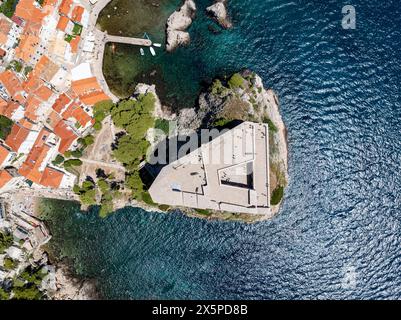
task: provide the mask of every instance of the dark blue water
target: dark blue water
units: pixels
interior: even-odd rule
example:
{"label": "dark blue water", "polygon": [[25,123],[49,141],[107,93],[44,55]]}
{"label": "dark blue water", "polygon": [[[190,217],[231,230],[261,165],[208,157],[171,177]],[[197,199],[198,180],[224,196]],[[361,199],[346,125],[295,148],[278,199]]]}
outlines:
{"label": "dark blue water", "polygon": [[250,225],[235,223],[210,222],[185,217],[179,214],[151,214],[138,209],[128,208],[105,220],[98,219],[95,214],[71,214],[71,208],[58,211],[63,224],[55,234],[54,243],[63,243],[64,253],[74,259],[80,274],[97,278],[101,292],[108,298],[227,298],[257,299],[346,298],[368,299],[401,298],[401,138],[401,1],[353,1],[357,15],[356,30],[341,29],[342,6],[350,3],[343,1],[229,0],[235,28],[216,37],[207,32],[207,25],[202,19],[191,27],[192,45],[188,48],[179,50],[176,54],[180,61],[183,54],[191,58],[197,72],[184,63],[174,66],[175,74],[183,73],[184,80],[176,79],[177,92],[196,91],[199,82],[216,74],[248,66],[264,78],[266,86],[274,88],[280,98],[282,114],[288,129],[290,181],[281,213],[271,221]]}

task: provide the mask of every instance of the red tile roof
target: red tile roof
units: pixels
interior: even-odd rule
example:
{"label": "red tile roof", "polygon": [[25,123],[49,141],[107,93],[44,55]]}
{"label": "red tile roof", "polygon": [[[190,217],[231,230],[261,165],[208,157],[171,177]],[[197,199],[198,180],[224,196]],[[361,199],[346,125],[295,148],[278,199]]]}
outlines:
{"label": "red tile roof", "polygon": [[71,102],[71,100],[65,93],[61,94],[55,102],[52,107],[56,112],[61,113],[61,112],[65,107],[67,105]]}
{"label": "red tile roof", "polygon": [[68,16],[73,2],[72,0],[63,0],[60,5],[59,9],[59,13]]}
{"label": "red tile roof", "polygon": [[62,114],[63,118],[66,119],[73,118],[77,121],[78,121],[81,126],[84,127],[89,123],[92,119],[83,109],[81,106],[76,103],[72,103]]}
{"label": "red tile roof", "polygon": [[78,137],[74,132],[67,124],[64,120],[62,120],[55,126],[53,130],[57,136],[61,139],[60,145],[58,151],[63,154],[66,150],[67,151],[74,142]]}
{"label": "red tile roof", "polygon": [[10,94],[12,98],[16,93],[22,90],[23,90],[21,83],[21,82],[17,77],[13,71],[9,70],[8,70],[1,73],[0,74],[0,81],[6,89],[9,94]]}
{"label": "red tile roof", "polygon": [[63,31],[65,31],[65,30],[67,26],[69,21],[71,21],[67,18],[69,17],[64,16],[60,16],[58,23],[56,27],[56,29]]}
{"label": "red tile roof", "polygon": [[54,188],[58,188],[60,185],[64,175],[65,174],[53,168],[48,167],[47,166],[43,172],[41,179],[40,184],[44,186]]}
{"label": "red tile roof", "polygon": [[106,95],[103,91],[96,91],[83,95],[82,95],[79,97],[81,101],[85,104],[90,106],[95,104],[96,103],[101,101],[110,100],[110,97]]}
{"label": "red tile roof", "polygon": [[0,188],[2,188],[4,186],[13,178],[8,171],[4,170],[0,170]]}
{"label": "red tile roof", "polygon": [[81,6],[77,5],[78,6],[75,6],[71,14],[71,20],[75,21],[76,22],[81,22],[82,16],[84,12],[85,9]]}
{"label": "red tile roof", "polygon": [[0,166],[3,165],[4,161],[6,160],[10,153],[10,152],[5,146],[0,144]]}
{"label": "red tile roof", "polygon": [[33,0],[19,0],[14,15],[25,20],[26,21],[41,22],[43,18],[46,14],[36,7]]}
{"label": "red tile roof", "polygon": [[48,153],[51,148],[46,143],[47,139],[51,133],[48,129],[42,129],[39,134],[30,152],[29,153],[27,158],[21,166],[18,171],[21,175],[34,182],[34,183],[41,184],[42,173],[40,169]]}
{"label": "red tile roof", "polygon": [[8,145],[13,151],[18,152],[19,149],[22,144],[26,139],[29,133],[28,129],[20,125],[16,124],[14,124],[11,129],[10,133],[7,137],[5,141],[6,145]]}

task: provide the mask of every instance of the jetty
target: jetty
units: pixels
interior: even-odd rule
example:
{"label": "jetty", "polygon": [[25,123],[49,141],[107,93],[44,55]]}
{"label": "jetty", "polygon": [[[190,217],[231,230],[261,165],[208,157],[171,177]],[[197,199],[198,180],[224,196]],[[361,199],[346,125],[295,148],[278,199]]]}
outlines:
{"label": "jetty", "polygon": [[152,41],[148,39],[139,38],[127,37],[117,36],[105,34],[105,35],[104,39],[105,43],[110,42],[127,44],[140,46],[147,47],[151,47],[152,45]]}

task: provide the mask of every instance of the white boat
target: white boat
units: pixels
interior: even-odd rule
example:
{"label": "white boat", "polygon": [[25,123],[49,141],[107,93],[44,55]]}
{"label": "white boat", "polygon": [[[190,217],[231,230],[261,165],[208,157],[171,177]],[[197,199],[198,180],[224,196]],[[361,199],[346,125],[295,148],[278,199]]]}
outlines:
{"label": "white boat", "polygon": [[143,57],[145,53],[143,48],[140,48],[140,53]]}
{"label": "white boat", "polygon": [[161,44],[159,43],[153,43],[153,46],[158,47],[160,48],[161,46]]}
{"label": "white boat", "polygon": [[157,55],[156,54],[156,53],[153,47],[151,47],[149,48],[152,55],[153,56]]}

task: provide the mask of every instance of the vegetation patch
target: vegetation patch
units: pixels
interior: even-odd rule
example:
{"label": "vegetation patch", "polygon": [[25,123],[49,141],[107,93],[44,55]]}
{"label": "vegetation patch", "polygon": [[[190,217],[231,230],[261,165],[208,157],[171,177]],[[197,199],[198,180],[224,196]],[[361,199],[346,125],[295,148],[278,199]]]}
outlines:
{"label": "vegetation patch", "polygon": [[169,121],[167,120],[158,118],[158,119],[155,120],[155,129],[158,129],[162,131],[167,135],[169,134]]}
{"label": "vegetation patch", "polygon": [[6,16],[10,19],[13,15],[15,11],[18,0],[5,0],[0,6],[0,12],[1,12]]}
{"label": "vegetation patch", "polygon": [[13,121],[4,116],[0,115],[0,139],[1,139],[5,140],[9,133],[10,133],[12,125],[13,125]]}
{"label": "vegetation patch", "polygon": [[244,86],[245,79],[238,73],[236,73],[231,76],[232,77],[228,80],[228,84],[231,89],[241,88],[245,87]]}
{"label": "vegetation patch", "polygon": [[82,31],[83,28],[82,25],[78,24],[79,23],[74,23],[74,26],[72,32],[74,36],[80,35]]}
{"label": "vegetation patch", "polygon": [[271,205],[278,205],[281,201],[283,197],[284,193],[284,187],[282,186],[277,186],[273,191],[271,195]]}
{"label": "vegetation patch", "polygon": [[13,238],[12,234],[5,232],[0,232],[0,254],[4,253],[13,243]]}

